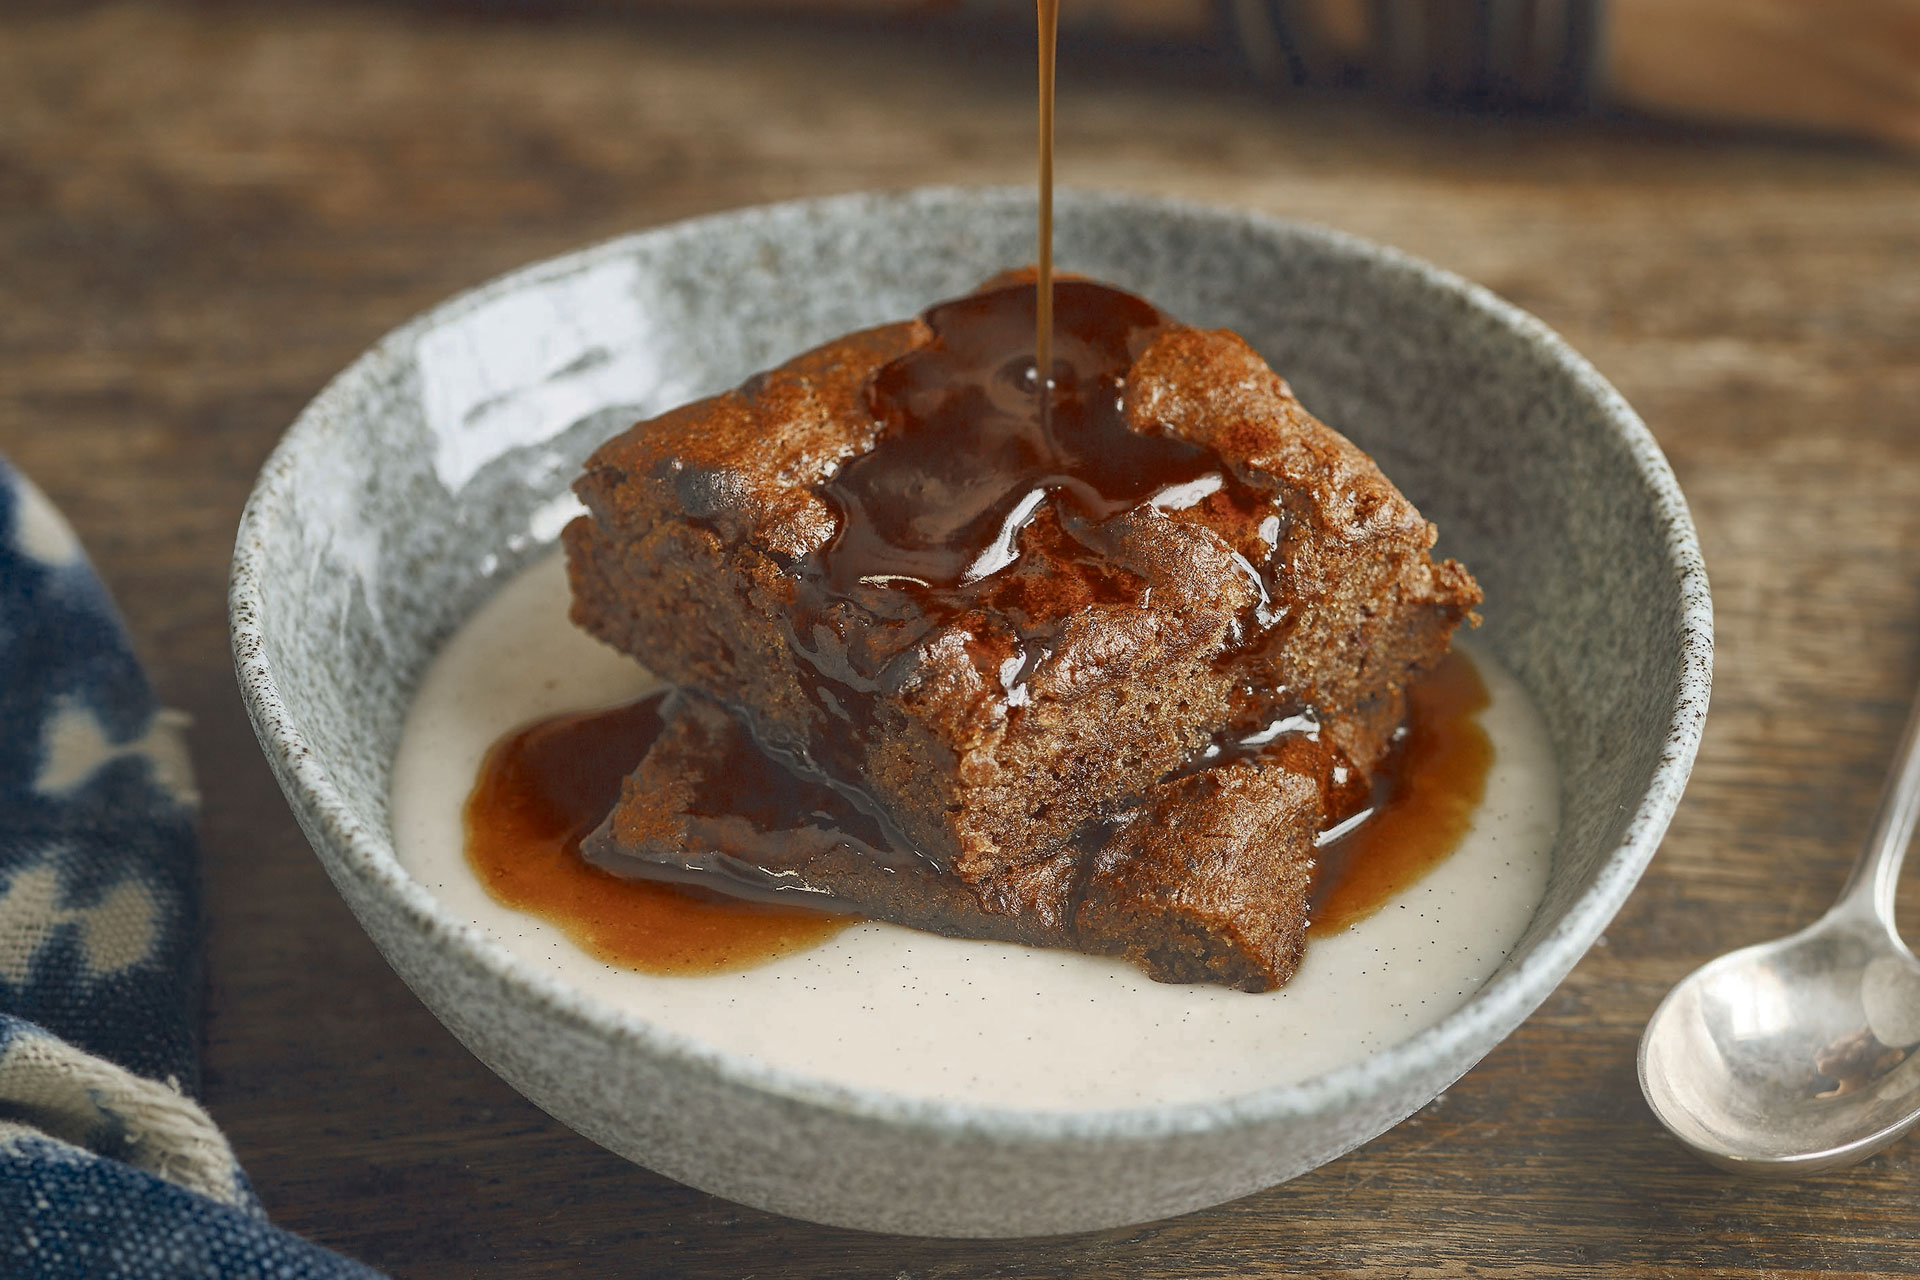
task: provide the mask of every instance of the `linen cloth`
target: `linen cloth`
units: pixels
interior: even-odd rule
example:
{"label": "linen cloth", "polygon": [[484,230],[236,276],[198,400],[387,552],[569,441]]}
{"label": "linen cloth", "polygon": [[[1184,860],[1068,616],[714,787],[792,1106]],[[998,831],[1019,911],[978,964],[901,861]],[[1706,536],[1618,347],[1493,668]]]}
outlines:
{"label": "linen cloth", "polygon": [[158,706],[113,604],[64,519],[40,492],[0,458],[0,1276],[31,1280],[170,1280],[175,1277],[273,1277],[277,1280],[377,1280],[376,1272],[270,1226],[224,1135],[198,1104],[199,889],[194,817],[198,804],[180,716]]}

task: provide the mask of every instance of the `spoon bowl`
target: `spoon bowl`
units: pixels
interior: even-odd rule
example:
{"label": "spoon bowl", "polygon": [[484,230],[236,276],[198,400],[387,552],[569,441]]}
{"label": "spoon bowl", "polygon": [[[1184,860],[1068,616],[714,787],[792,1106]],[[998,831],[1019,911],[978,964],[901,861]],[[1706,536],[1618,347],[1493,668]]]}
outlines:
{"label": "spoon bowl", "polygon": [[1658,1118],[1698,1155],[1723,1168],[1762,1175],[1790,1176],[1841,1167],[1877,1152],[1920,1124],[1920,1058],[1907,1036],[1920,1040],[1911,1010],[1920,999],[1920,963],[1897,939],[1859,920],[1829,916],[1800,933],[1721,956],[1678,985],[1652,1017],[1642,1044],[1639,1066],[1642,1088]]}
{"label": "spoon bowl", "polygon": [[1838,903],[1815,924],[1794,934],[1720,956],[1678,983],[1654,1013],[1642,1038],[1638,1062],[1641,1087],[1656,1117],[1696,1154],[1724,1169],[1763,1176],[1790,1177],[1849,1165],[1873,1155],[1920,1124],[1920,963],[1896,934],[1892,909],[1900,864],[1920,810],[1920,710],[1911,715],[1874,830]]}

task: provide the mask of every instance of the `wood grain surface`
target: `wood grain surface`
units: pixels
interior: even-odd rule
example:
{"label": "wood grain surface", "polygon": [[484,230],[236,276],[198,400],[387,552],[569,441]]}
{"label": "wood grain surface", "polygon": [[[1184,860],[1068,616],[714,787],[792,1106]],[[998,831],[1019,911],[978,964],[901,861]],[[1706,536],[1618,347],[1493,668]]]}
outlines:
{"label": "wood grain surface", "polygon": [[1713,711],[1691,787],[1660,856],[1601,944],[1525,1026],[1439,1101],[1363,1150],[1285,1186],[1173,1222],[1047,1242],[944,1244],[799,1225],[708,1197],[605,1154],[520,1099],[462,1050],[387,969],[324,880],[256,750],[230,673],[223,600],[232,533],[253,474],[302,403],[381,333],[442,297],[520,263],[651,223],[765,199],[859,188],[1026,180],[1032,165],[1028,34],[668,18],[619,8],[282,4],[0,7],[0,447],[68,512],[118,597],[166,700],[195,717],[210,924],[205,1094],[278,1223],[401,1276],[1437,1276],[1913,1274],[1920,1271],[1920,1139],[1853,1169],[1790,1185],[1743,1182],[1694,1162],[1657,1128],[1636,1091],[1632,1056],[1643,1021],[1669,984],[1712,954],[1807,922],[1837,890],[1865,828],[1920,660],[1920,164],[1891,152],[1640,126],[1403,114],[1339,98],[1263,99],[1203,60],[1081,52],[1062,63],[1061,179],[1251,207],[1348,228],[1459,270],[1543,317],[1595,361],[1649,420],[1693,503],[1714,584],[1720,645]]}

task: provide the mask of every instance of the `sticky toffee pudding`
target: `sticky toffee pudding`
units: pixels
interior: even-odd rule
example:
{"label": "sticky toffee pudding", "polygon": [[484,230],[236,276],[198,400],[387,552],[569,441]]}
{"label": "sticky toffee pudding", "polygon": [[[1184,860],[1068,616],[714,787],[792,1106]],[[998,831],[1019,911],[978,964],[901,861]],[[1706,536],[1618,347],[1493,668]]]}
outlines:
{"label": "sticky toffee pudding", "polygon": [[[1039,225],[1037,263],[905,321],[843,336],[717,395],[641,423],[597,449],[575,487],[588,512],[564,529],[575,623],[680,687],[642,718],[652,733],[597,826],[543,838],[547,859],[689,895],[732,897],[769,938],[768,910],[790,902],[965,938],[996,939],[1125,958],[1159,981],[1273,990],[1294,976],[1304,949],[1318,863],[1353,863],[1342,883],[1399,884],[1423,822],[1386,803],[1389,760],[1404,760],[1409,683],[1441,660],[1481,591],[1459,563],[1430,559],[1436,532],[1360,450],[1305,411],[1282,379],[1237,335],[1184,325],[1143,298],[1092,280],[1054,277],[1052,254],[1052,104],[1057,5],[1039,0]],[[535,726],[503,746],[469,809],[475,851],[538,807],[496,786],[588,723]],[[593,946],[612,929],[583,879],[568,917]],[[473,854],[492,884],[529,888],[504,858]],[[1356,910],[1321,874],[1322,919]]]}
{"label": "sticky toffee pudding", "polygon": [[736,850],[720,861],[675,795],[716,785],[743,751],[718,723],[671,731],[678,755],[643,760],[608,824],[584,841],[594,863],[626,875],[697,879],[724,893],[804,879],[820,901],[955,936],[1004,938],[1131,957],[1157,979],[1266,990],[1285,982],[1300,960],[1316,839],[1367,806],[1373,774],[1403,717],[1408,680],[1438,660],[1480,593],[1461,565],[1428,557],[1435,531],[1359,450],[1308,414],[1277,375],[1235,335],[1185,327],[1135,295],[1085,280],[1054,286],[1052,374],[1043,391],[1035,374],[1035,285],[1016,279],[810,351],[731,392],[645,422],[596,451],[576,487],[589,511],[565,530],[577,624],[707,700],[680,702],[682,717],[734,717],[737,739],[851,804],[879,833],[860,859],[763,851],[755,874]]}

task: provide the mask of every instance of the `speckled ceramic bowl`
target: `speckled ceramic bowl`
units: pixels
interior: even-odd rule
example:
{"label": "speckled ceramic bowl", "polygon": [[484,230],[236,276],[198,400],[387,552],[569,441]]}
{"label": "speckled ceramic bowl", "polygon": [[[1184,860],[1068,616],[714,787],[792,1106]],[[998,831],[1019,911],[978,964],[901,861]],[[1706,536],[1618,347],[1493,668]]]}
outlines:
{"label": "speckled ceramic bowl", "polygon": [[1357,1066],[1219,1103],[1062,1114],[937,1104],[835,1086],[758,1066],[605,1007],[525,964],[449,913],[396,862],[389,826],[389,774],[411,694],[435,651],[501,580],[555,539],[578,462],[606,434],[847,330],[911,314],[1031,255],[1033,204],[1026,192],[933,191],[778,205],[659,228],[526,269],[463,296],[394,332],[342,374],[307,408],[264,469],[240,527],[230,599],[239,681],[268,759],[330,876],[397,972],[474,1053],[539,1105],[592,1139],[672,1177],[746,1203],[816,1221],[921,1235],[1034,1235],[1145,1221],[1217,1203],[1300,1174],[1374,1137],[1434,1097],[1502,1039],[1560,982],[1623,902],[1663,833],[1687,779],[1707,705],[1711,649],[1708,589],[1683,497],[1654,442],[1621,397],[1544,326],[1473,285],[1387,249],[1264,217],[1121,196],[1063,195],[1056,239],[1062,265],[1139,291],[1191,323],[1236,328],[1284,372],[1307,403],[1373,454],[1486,586],[1484,642],[1519,677],[1544,715],[1562,770],[1562,820],[1545,899],[1511,958],[1469,1003],[1433,1027]]}

